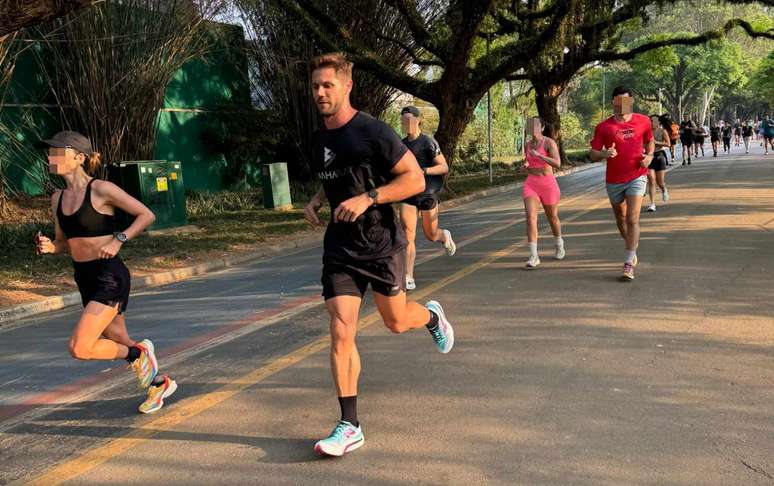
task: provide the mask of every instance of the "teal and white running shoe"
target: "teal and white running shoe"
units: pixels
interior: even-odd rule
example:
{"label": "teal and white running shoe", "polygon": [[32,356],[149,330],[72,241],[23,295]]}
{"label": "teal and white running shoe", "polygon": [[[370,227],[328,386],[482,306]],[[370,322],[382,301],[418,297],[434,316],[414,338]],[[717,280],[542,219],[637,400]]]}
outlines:
{"label": "teal and white running shoe", "polygon": [[438,327],[434,330],[430,330],[431,335],[440,353],[448,353],[452,348],[454,344],[454,332],[451,323],[446,319],[445,314],[440,304],[436,301],[429,301],[426,305],[427,309],[436,314],[439,319]]}
{"label": "teal and white running shoe", "polygon": [[317,442],[314,447],[314,451],[320,455],[334,456],[338,457],[364,446],[364,435],[360,426],[356,426],[346,421],[340,420],[336,426],[328,437]]}

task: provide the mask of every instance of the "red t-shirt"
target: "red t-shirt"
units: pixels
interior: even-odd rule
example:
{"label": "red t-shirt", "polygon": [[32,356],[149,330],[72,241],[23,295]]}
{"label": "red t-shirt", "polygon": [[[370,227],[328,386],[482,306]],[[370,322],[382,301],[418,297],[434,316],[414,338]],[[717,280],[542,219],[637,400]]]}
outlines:
{"label": "red t-shirt", "polygon": [[614,116],[607,119],[597,125],[591,144],[592,149],[597,150],[610,147],[614,142],[617,152],[617,156],[607,160],[606,183],[626,183],[648,173],[648,168],[641,166],[644,150],[644,144],[653,139],[652,126],[649,117],[634,112],[629,122],[622,122],[616,121]]}

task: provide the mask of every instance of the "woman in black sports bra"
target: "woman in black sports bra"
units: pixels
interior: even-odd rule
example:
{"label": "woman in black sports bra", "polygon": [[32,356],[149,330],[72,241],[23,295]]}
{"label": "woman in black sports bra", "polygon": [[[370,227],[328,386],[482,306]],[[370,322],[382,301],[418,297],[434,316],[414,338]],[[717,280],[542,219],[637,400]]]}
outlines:
{"label": "woman in black sports bra", "polygon": [[[107,360],[126,359],[135,371],[141,388],[149,388],[149,398],[139,407],[142,413],[157,411],[163,404],[163,399],[175,391],[176,385],[169,377],[157,377],[158,367],[153,343],[147,339],[137,342],[130,338],[126,328],[124,313],[127,307],[130,290],[130,273],[117,254],[124,244],[142,233],[155,219],[154,214],[140,202],[112,183],[95,179],[87,174],[84,164],[93,172],[100,164],[100,155],[94,151],[88,138],[75,132],[65,131],[42,143],[48,147],[49,172],[61,176],[67,183],[66,189],[54,192],[51,199],[56,233],[54,241],[39,234],[36,238],[37,254],[70,253],[73,261],[75,281],[81,294],[84,310],[72,334],[69,345],[70,355],[79,360]],[[135,217],[134,222],[122,232],[117,231],[114,215],[116,207]]]}

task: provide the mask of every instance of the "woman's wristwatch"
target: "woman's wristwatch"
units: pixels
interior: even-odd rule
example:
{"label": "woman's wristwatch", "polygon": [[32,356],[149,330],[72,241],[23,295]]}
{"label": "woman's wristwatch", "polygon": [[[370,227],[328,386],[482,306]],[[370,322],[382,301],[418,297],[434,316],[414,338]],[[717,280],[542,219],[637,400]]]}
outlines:
{"label": "woman's wristwatch", "polygon": [[114,232],[114,237],[120,242],[125,245],[128,241],[128,238],[126,234],[122,232],[116,232],[115,234]]}

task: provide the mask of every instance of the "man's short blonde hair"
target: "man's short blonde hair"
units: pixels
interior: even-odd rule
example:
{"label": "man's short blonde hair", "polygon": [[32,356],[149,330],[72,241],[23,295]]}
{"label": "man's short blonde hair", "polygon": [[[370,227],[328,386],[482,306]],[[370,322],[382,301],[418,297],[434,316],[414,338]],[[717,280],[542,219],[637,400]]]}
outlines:
{"label": "man's short blonde hair", "polygon": [[327,68],[333,68],[337,74],[343,74],[348,78],[352,78],[353,63],[347,59],[347,55],[341,52],[334,53],[328,53],[313,58],[310,63],[310,72],[320,69]]}

